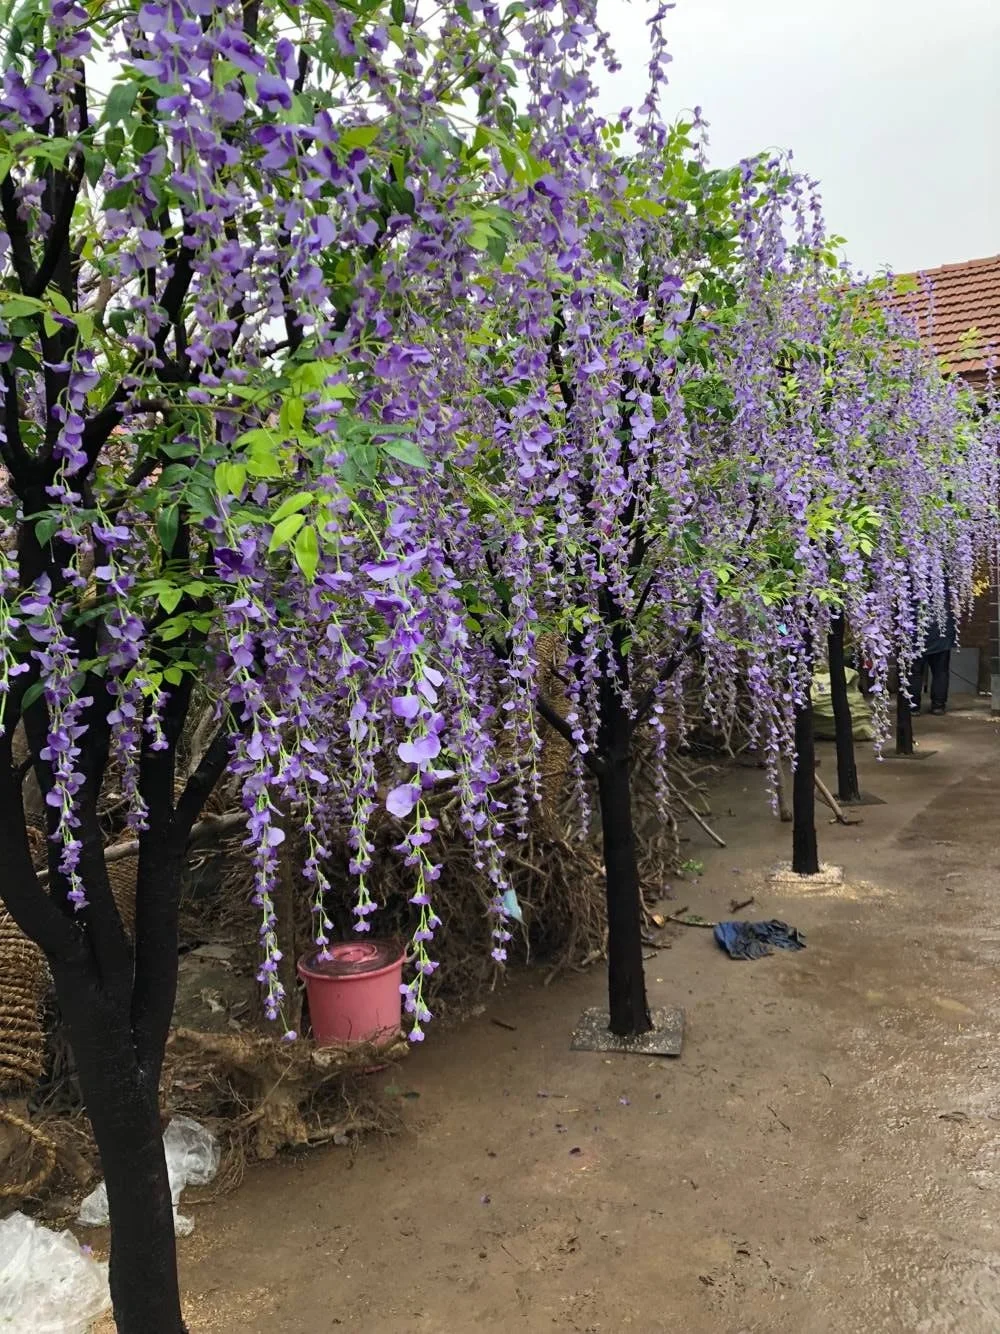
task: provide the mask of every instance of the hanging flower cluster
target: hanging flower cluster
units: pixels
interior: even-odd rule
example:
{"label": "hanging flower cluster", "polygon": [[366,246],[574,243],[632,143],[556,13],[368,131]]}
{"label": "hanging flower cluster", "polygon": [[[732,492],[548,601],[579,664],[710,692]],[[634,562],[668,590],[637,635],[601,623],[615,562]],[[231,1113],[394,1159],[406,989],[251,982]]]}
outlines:
{"label": "hanging flower cluster", "polygon": [[[830,267],[814,186],[777,158],[710,170],[701,119],[670,129],[659,120],[666,6],[651,17],[651,93],[615,126],[594,113],[595,68],[615,62],[593,0],[466,1],[438,12],[411,0],[264,6],[200,0],[130,2],[100,26],[73,0],[21,8],[0,97],[3,154],[0,313],[0,454],[6,469],[0,597],[0,690],[8,730],[23,718],[44,782],[53,881],[85,912],[78,819],[112,755],[133,829],[147,826],[149,757],[174,750],[195,681],[230,736],[230,768],[242,787],[267,1014],[281,1018],[280,939],[273,892],[290,819],[303,830],[317,947],[330,945],[329,852],[337,831],[348,830],[358,932],[372,927],[372,821],[381,810],[399,824],[397,852],[413,875],[412,975],[403,988],[415,1040],[430,1017],[423,986],[432,973],[439,835],[428,794],[448,783],[489,888],[490,950],[502,964],[516,907],[504,869],[503,839],[523,831],[538,790],[538,628],[544,622],[565,644],[570,711],[564,720],[579,760],[602,746],[602,691],[656,730],[665,794],[666,704],[695,686],[720,727],[734,714],[739,675],[750,683],[755,731],[773,756],[790,747],[792,715],[829,613],[845,608],[883,684],[887,668],[947,597],[962,606],[993,517],[995,443],[928,359],[889,299]],[[501,776],[515,780],[506,805],[495,796]],[[90,87],[93,70],[111,68],[109,86]]]}
{"label": "hanging flower cluster", "polygon": [[610,684],[633,724],[649,719],[656,729],[664,789],[667,736],[660,717],[668,698],[676,718],[674,742],[685,740],[684,695],[695,687],[710,721],[724,730],[748,693],[753,737],[773,763],[793,750],[793,722],[833,616],[845,614],[873,671],[877,697],[883,700],[890,665],[906,670],[930,619],[969,604],[977,565],[995,540],[998,489],[996,444],[964,390],[947,380],[898,306],[890,283],[865,283],[840,263],[824,230],[815,186],[781,158],[748,160],[729,173],[707,169],[701,120],[667,129],[656,123],[654,104],[637,133],[643,149],[629,160],[619,150],[619,127],[597,126],[589,138],[577,121],[540,149],[551,170],[516,200],[527,237],[544,236],[544,254],[525,241],[511,257],[519,280],[496,306],[494,339],[471,361],[467,394],[479,383],[478,430],[504,460],[502,487],[533,549],[534,604],[567,638],[572,733],[582,754],[601,746],[602,690]]}
{"label": "hanging flower cluster", "polygon": [[[492,886],[493,954],[502,962],[507,942],[502,810],[490,792],[537,744],[532,714],[531,607],[525,600],[511,633],[522,669],[498,673],[494,651],[471,631],[460,563],[485,559],[476,509],[490,498],[469,473],[476,447],[467,406],[444,392],[466,354],[464,309],[480,305],[479,263],[513,236],[512,196],[496,169],[526,182],[536,170],[531,131],[513,102],[515,79],[524,76],[551,123],[565,123],[588,92],[593,58],[610,59],[590,4],[464,5],[437,17],[410,3],[262,7],[188,0],[136,3],[96,28],[84,7],[63,1],[20,14],[0,97],[0,127],[12,148],[4,160],[0,353],[5,478],[2,644],[7,731],[23,719],[40,765],[54,851],[49,871],[82,914],[88,902],[77,834],[81,809],[111,753],[132,828],[146,828],[145,755],[172,748],[195,681],[230,734],[230,768],[243,790],[267,1013],[281,1016],[280,949],[273,888],[289,818],[304,827],[318,947],[330,944],[328,857],[334,831],[349,829],[359,932],[372,924],[371,822],[380,808],[401,825],[397,850],[413,874],[413,977],[404,994],[417,1039],[428,1016],[422,984],[434,970],[436,827],[426,796],[437,784],[455,785],[464,827]],[[492,549],[504,577],[523,587],[526,545]],[[512,818],[523,827],[532,791],[524,790]]]}

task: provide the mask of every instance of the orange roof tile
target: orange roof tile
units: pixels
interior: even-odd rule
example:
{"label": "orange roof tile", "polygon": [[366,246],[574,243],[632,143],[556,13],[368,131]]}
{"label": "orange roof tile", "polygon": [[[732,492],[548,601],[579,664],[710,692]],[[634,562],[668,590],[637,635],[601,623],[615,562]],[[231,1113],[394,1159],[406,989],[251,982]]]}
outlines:
{"label": "orange roof tile", "polygon": [[[951,264],[896,279],[902,290],[897,298],[901,307],[916,318],[920,333],[943,359],[949,372],[965,376],[978,376],[986,370],[991,357],[1000,365],[1000,255]],[[930,283],[930,296],[925,290]]]}

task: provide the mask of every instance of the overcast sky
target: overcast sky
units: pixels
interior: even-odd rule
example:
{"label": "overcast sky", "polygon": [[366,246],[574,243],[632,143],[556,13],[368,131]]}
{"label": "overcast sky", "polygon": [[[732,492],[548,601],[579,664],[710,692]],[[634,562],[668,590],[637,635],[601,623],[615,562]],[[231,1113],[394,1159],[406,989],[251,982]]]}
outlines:
{"label": "overcast sky", "polygon": [[[848,258],[870,272],[888,263],[897,273],[1000,253],[1000,0],[720,0],[679,0],[668,20],[672,58],[668,107],[673,114],[699,103],[710,124],[711,158],[721,165],[767,147],[791,148],[799,168],[820,179],[829,229],[848,238]],[[601,109],[607,113],[642,100],[648,54],[648,0],[601,0],[602,19],[613,34],[623,69],[613,80],[605,77]]]}

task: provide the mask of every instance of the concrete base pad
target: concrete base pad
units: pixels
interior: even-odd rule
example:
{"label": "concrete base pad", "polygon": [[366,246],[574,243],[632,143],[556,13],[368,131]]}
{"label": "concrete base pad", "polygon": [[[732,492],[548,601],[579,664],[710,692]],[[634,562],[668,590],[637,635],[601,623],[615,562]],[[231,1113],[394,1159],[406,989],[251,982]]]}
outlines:
{"label": "concrete base pad", "polygon": [[684,1013],[682,1009],[663,1007],[651,1009],[650,1016],[654,1025],[652,1030],[637,1037],[622,1038],[611,1033],[608,1028],[609,1012],[593,1007],[584,1012],[572,1037],[571,1050],[613,1052],[663,1056],[680,1056],[682,1047],[684,1023]]}
{"label": "concrete base pad", "polygon": [[811,886],[819,887],[838,886],[843,883],[843,872],[841,868],[833,866],[821,865],[819,873],[812,875],[803,875],[793,872],[790,863],[782,863],[775,870],[771,877],[771,882],[775,884],[793,884],[797,887],[804,888]]}

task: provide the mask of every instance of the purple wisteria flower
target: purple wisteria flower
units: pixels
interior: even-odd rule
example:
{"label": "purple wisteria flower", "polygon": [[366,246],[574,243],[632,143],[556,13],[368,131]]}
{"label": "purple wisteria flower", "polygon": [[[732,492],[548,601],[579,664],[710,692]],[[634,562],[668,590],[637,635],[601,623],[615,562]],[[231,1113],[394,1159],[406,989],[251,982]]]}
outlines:
{"label": "purple wisteria flower", "polygon": [[[53,871],[87,924],[81,861],[95,760],[107,747],[121,823],[141,836],[150,826],[150,772],[201,737],[196,712],[228,737],[228,773],[241,795],[266,1014],[288,1026],[275,891],[288,869],[310,899],[316,946],[332,944],[347,866],[355,931],[370,932],[377,913],[376,840],[388,824],[408,880],[412,928],[403,1001],[417,1041],[428,1021],[444,832],[439,798],[450,804],[479,876],[485,947],[500,966],[525,918],[507,864],[541,794],[541,669],[558,672],[580,828],[589,831],[594,788],[588,774],[606,742],[608,703],[653,733],[658,800],[666,807],[671,753],[690,734],[689,704],[722,731],[748,706],[752,739],[774,763],[793,749],[793,712],[808,688],[816,641],[842,612],[872,668],[877,699],[932,617],[968,606],[976,567],[996,539],[996,411],[978,420],[928,356],[898,300],[830,265],[815,186],[777,155],[709,171],[703,118],[669,129],[661,119],[669,6],[651,5],[648,95],[621,118],[635,138],[626,152],[595,106],[600,67],[617,68],[596,0],[445,6],[429,28],[413,5],[335,6],[321,37],[309,19],[194,0],[141,0],[101,29],[75,0],[54,0],[37,30],[38,47],[5,60],[0,117],[12,146],[0,247],[0,404],[5,410],[0,627],[1,725],[27,711],[44,770]],[[109,94],[84,113],[84,59],[111,71]],[[464,100],[474,73],[477,127],[466,134]]]}

